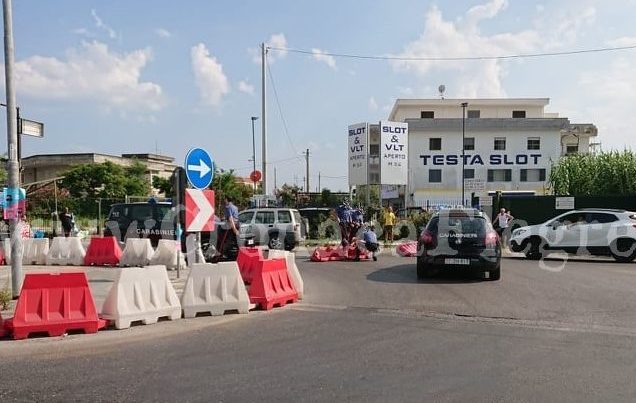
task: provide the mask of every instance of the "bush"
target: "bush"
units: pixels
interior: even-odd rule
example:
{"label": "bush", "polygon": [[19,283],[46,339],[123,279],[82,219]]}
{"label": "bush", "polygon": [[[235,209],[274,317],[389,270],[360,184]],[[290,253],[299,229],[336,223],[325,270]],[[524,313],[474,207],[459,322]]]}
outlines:
{"label": "bush", "polygon": [[0,290],[0,310],[5,310],[9,308],[9,305],[12,300],[12,294],[10,289],[7,284],[4,288]]}

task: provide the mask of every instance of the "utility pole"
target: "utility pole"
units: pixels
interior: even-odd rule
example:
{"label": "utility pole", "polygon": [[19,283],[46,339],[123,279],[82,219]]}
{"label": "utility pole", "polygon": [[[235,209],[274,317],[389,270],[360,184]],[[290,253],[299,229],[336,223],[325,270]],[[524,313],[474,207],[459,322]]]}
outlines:
{"label": "utility pole", "polygon": [[[255,130],[254,125],[256,120],[258,120],[258,117],[253,116],[251,117],[252,127],[252,144],[253,152],[252,157],[253,161],[253,172],[257,171],[256,170],[255,143]],[[257,194],[256,193],[257,182],[255,180],[253,183],[253,195]]]}
{"label": "utility pole", "polygon": [[310,152],[309,148],[307,148],[305,153],[306,165],[306,192],[309,193],[310,191],[309,172],[309,160]]}
{"label": "utility pole", "polygon": [[[7,109],[7,133],[8,155],[7,169],[8,173],[8,191],[11,195],[11,204],[18,203],[20,183],[19,173],[17,121],[16,100],[13,71],[14,67],[14,45],[12,31],[12,9],[11,0],[3,0],[4,32],[5,74],[5,81]],[[20,218],[15,214],[9,221],[10,227],[12,295],[16,299],[20,293],[22,281],[22,258],[23,248],[20,227]]]}
{"label": "utility pole", "polygon": [[466,109],[469,103],[466,102],[461,103],[462,111],[462,169],[462,176],[461,174],[462,182],[462,188],[461,186],[462,191],[461,195],[462,197],[461,202],[462,206],[465,206],[465,157],[464,159],[465,151],[465,129]]}
{"label": "utility pole", "polygon": [[321,190],[321,173],[319,170],[318,181],[318,192],[321,192],[322,188]]}
{"label": "utility pole", "polygon": [[267,179],[267,156],[266,113],[266,73],[267,53],[267,49],[264,41],[261,45],[262,55],[262,111],[261,115],[262,123],[262,188],[264,196],[268,194]]}

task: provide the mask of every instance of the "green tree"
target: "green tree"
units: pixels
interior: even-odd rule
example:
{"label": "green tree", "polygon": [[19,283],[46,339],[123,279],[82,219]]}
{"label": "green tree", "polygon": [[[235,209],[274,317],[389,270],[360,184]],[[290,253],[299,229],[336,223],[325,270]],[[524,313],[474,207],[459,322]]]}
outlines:
{"label": "green tree", "polygon": [[253,192],[252,187],[239,181],[233,170],[225,171],[220,169],[215,172],[211,187],[215,192],[215,202],[217,211],[221,211],[224,204],[224,198],[227,196],[231,197],[235,205],[241,209],[249,206],[249,200]]}
{"label": "green tree", "polygon": [[146,166],[136,160],[131,166],[126,168],[108,161],[101,164],[86,164],[75,166],[64,174],[64,178],[60,182],[60,187],[67,192],[75,202],[73,206],[78,214],[94,215],[97,208],[95,201],[99,198],[106,199],[122,199],[126,196],[148,196],[150,192],[150,185],[146,177]]}
{"label": "green tree", "polygon": [[168,197],[173,195],[173,184],[171,178],[165,178],[157,176],[153,176],[153,187],[163,194]]}
{"label": "green tree", "polygon": [[603,195],[632,194],[636,193],[636,153],[630,150],[625,150],[621,152],[615,151],[602,153],[595,155],[575,155],[564,157],[552,166],[549,181],[549,185],[553,194],[578,196],[587,195]]}
{"label": "green tree", "polygon": [[277,188],[275,192],[277,199],[279,199],[282,206],[287,207],[296,207],[298,200],[298,195],[300,192],[300,188],[296,185],[289,185],[285,183],[278,190]]}

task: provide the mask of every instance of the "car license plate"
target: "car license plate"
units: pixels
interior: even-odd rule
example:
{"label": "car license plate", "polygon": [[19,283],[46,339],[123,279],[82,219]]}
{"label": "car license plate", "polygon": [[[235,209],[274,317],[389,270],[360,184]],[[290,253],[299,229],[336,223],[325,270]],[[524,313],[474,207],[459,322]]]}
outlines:
{"label": "car license plate", "polygon": [[447,265],[469,265],[470,263],[470,259],[454,258],[446,258],[444,263]]}

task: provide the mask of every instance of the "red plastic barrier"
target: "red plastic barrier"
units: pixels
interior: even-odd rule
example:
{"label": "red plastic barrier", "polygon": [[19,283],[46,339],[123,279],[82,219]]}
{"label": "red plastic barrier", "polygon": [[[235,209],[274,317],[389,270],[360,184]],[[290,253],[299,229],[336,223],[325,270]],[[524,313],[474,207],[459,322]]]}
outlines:
{"label": "red plastic barrier", "polygon": [[273,259],[269,260],[259,260],[253,275],[252,283],[248,291],[250,302],[259,305],[262,309],[269,310],[276,306],[284,306],[288,303],[295,303],[298,299],[298,293],[293,284],[286,267],[286,259]]}
{"label": "red plastic barrier", "polygon": [[1,313],[0,315],[0,338],[4,337],[6,333],[5,327],[5,323],[3,321]]}
{"label": "red plastic barrier", "polygon": [[7,320],[8,330],[12,332],[14,339],[25,339],[32,333],[46,333],[50,336],[60,336],[72,330],[82,330],[86,333],[95,333],[101,328],[105,326],[106,322],[98,319],[94,302],[85,273],[80,272],[76,273],[29,273],[25,275],[24,281],[13,318]]}
{"label": "red plastic barrier", "polygon": [[[347,260],[354,260],[357,256],[357,249],[355,245],[350,245],[345,248],[341,246],[335,247],[328,246],[324,247],[317,247],[311,255],[310,260],[316,262],[342,261]],[[369,259],[368,251],[364,250],[361,250],[359,255],[360,259]]]}
{"label": "red plastic barrier", "polygon": [[6,263],[6,259],[5,252],[3,248],[0,248],[0,265],[5,265]]}
{"label": "red plastic barrier", "polygon": [[85,256],[84,263],[86,266],[95,265],[101,266],[104,265],[110,265],[114,266],[119,264],[122,253],[122,251],[115,237],[92,237]]}
{"label": "red plastic barrier", "polygon": [[237,264],[239,268],[240,273],[243,279],[244,283],[248,284],[252,283],[253,273],[260,260],[264,260],[263,249],[259,247],[240,247],[239,252],[237,258]]}
{"label": "red plastic barrier", "polygon": [[409,241],[404,243],[400,244],[396,247],[396,252],[399,256],[406,257],[413,257],[417,255],[417,241]]}

